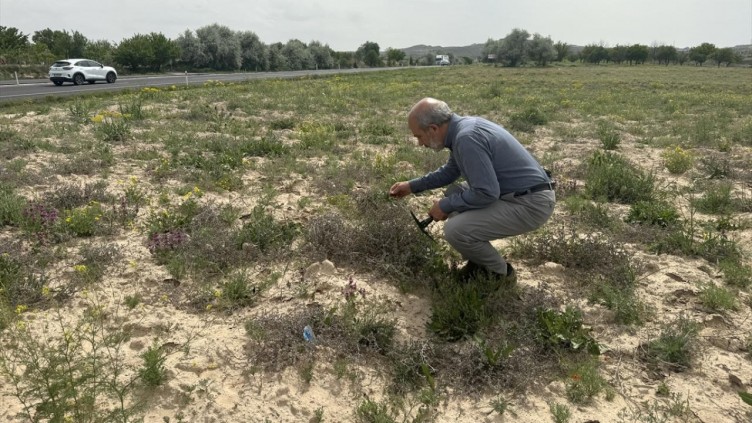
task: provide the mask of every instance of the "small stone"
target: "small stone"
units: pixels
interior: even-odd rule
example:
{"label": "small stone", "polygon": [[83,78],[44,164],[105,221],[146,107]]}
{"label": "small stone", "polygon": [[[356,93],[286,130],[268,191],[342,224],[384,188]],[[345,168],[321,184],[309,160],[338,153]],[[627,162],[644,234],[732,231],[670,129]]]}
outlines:
{"label": "small stone", "polygon": [[319,274],[329,276],[334,274],[336,270],[335,266],[332,262],[328,260],[325,260],[320,263]]}
{"label": "small stone", "polygon": [[733,388],[739,390],[739,389],[743,389],[745,386],[741,379],[737,376],[731,373],[729,373],[728,378],[729,382]]}

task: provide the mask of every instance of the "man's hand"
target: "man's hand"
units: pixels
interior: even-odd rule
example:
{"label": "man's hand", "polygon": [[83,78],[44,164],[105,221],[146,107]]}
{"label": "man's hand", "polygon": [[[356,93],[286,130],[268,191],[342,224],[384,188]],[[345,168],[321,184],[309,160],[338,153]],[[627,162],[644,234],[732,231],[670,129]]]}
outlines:
{"label": "man's hand", "polygon": [[404,181],[402,182],[398,182],[393,185],[392,186],[389,191],[389,196],[396,198],[401,198],[406,196],[412,193],[409,183]]}
{"label": "man's hand", "polygon": [[428,214],[436,221],[442,221],[447,219],[448,218],[448,214],[443,212],[439,206],[439,201],[434,201],[434,203]]}

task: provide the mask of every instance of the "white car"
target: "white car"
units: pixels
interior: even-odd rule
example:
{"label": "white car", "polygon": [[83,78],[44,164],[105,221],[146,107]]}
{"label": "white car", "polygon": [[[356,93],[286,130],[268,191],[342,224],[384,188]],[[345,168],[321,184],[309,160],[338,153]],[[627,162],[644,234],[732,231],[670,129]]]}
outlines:
{"label": "white car", "polygon": [[49,74],[49,78],[54,84],[59,86],[66,82],[71,82],[76,85],[80,85],[86,82],[93,84],[97,81],[105,81],[108,83],[114,83],[117,79],[117,73],[115,69],[111,67],[103,65],[95,61],[86,59],[66,59],[57,61],[50,67]]}

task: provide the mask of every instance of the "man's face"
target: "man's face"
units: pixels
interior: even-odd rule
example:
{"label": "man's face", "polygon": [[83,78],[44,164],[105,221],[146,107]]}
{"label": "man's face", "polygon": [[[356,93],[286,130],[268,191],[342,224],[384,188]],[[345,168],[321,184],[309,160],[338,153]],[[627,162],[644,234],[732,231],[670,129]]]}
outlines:
{"label": "man's face", "polygon": [[439,127],[436,125],[431,125],[424,129],[420,128],[416,121],[412,120],[409,125],[409,127],[414,136],[417,140],[419,145],[425,147],[438,151],[444,148],[443,140],[439,133]]}

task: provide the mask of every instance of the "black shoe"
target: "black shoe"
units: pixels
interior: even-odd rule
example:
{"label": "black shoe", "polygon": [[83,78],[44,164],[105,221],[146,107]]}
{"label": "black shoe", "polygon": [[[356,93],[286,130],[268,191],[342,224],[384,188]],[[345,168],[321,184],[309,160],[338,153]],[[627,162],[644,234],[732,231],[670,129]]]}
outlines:
{"label": "black shoe", "polygon": [[485,271],[484,267],[475,263],[469,260],[464,267],[458,271],[457,277],[460,282],[465,283],[473,279],[477,279],[479,275],[483,274]]}
{"label": "black shoe", "polygon": [[516,284],[517,280],[516,272],[511,264],[507,262],[507,273],[505,277],[505,283],[509,284],[510,286]]}

